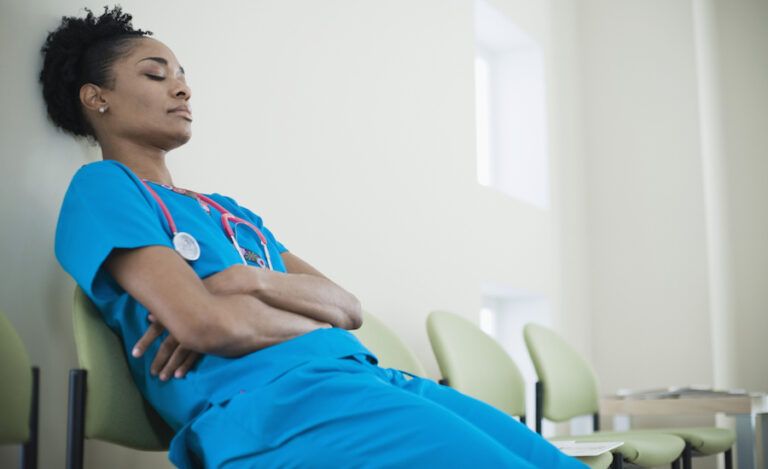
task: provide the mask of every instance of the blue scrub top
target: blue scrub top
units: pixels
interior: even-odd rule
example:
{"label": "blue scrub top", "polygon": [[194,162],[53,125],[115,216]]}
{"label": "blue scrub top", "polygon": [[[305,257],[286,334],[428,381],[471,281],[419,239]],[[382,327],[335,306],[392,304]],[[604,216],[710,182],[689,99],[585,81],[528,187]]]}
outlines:
{"label": "blue scrub top", "polygon": [[[162,340],[155,341],[142,358],[132,358],[130,351],[149,326],[147,309],[121,288],[102,265],[113,249],[158,245],[173,248],[170,229],[159,205],[140,180],[127,166],[111,159],[83,165],[73,177],[62,204],[56,232],[55,251],[60,263],[98,308],[108,326],[121,337],[133,378],[142,393],[174,430],[180,430],[210,405],[226,400],[239,392],[252,391],[291,368],[317,357],[341,357],[370,352],[349,332],[339,328],[321,329],[235,359],[205,354],[183,380],[174,378],[164,382],[150,374],[150,365]],[[201,249],[200,259],[188,263],[202,279],[242,261],[220,225],[220,213],[212,206],[208,214],[195,199],[149,182],[165,203],[179,230],[189,233],[197,239]],[[262,230],[267,239],[274,270],[286,272],[280,254],[287,250],[264,225],[261,218],[229,197],[216,193],[207,195],[235,215],[250,221]],[[261,246],[256,236],[245,226],[237,225],[237,238],[240,245],[263,257]]]}

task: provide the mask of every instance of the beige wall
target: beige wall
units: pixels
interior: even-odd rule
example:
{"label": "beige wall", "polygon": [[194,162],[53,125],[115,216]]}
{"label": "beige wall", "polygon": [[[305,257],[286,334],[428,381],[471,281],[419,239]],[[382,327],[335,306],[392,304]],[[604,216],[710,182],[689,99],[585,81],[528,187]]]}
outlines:
{"label": "beige wall", "polygon": [[718,89],[722,112],[722,155],[724,163],[725,201],[728,216],[726,226],[730,243],[728,253],[732,302],[727,315],[733,320],[732,357],[734,371],[731,375],[732,385],[757,390],[768,391],[768,373],[764,361],[768,354],[768,343],[763,337],[768,329],[768,291],[766,284],[768,273],[768,56],[764,53],[768,40],[768,3],[760,0],[715,1],[715,34],[719,68]]}
{"label": "beige wall", "polygon": [[583,109],[587,155],[587,219],[590,256],[594,362],[605,392],[621,387],[643,388],[675,384],[712,383],[702,166],[699,149],[697,87],[692,11],[690,2],[586,0],[582,14],[584,104]]}
{"label": "beige wall", "polygon": [[623,386],[636,388],[695,383],[768,390],[761,358],[766,351],[759,336],[766,327],[765,311],[768,297],[763,286],[768,267],[766,195],[768,106],[768,64],[758,45],[768,44],[768,4],[757,1],[630,1],[584,0],[578,21],[582,43],[583,114],[585,131],[588,239],[594,362],[606,393]]}

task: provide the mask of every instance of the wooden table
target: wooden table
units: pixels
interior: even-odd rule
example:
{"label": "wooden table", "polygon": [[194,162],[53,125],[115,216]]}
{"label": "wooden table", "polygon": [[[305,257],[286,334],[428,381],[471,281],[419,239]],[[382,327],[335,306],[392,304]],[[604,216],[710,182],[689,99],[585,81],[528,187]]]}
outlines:
{"label": "wooden table", "polygon": [[[614,415],[614,430],[621,431],[630,429],[631,416],[711,415],[721,413],[735,417],[737,434],[736,451],[739,469],[753,469],[757,467],[768,469],[768,460],[765,455],[765,450],[768,446],[768,394],[751,394],[749,395],[715,396],[707,396],[672,398],[624,398],[612,397],[602,398],[600,407],[601,415]],[[758,421],[760,422],[761,436],[757,433]]]}

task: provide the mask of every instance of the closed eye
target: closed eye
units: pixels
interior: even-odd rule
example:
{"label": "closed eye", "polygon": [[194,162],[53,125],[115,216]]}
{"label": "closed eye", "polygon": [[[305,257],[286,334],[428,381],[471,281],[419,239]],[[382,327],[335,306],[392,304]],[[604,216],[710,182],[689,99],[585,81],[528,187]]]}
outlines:
{"label": "closed eye", "polygon": [[165,79],[165,77],[161,76],[154,75],[150,74],[146,74],[147,77],[153,80],[157,81],[161,81]]}

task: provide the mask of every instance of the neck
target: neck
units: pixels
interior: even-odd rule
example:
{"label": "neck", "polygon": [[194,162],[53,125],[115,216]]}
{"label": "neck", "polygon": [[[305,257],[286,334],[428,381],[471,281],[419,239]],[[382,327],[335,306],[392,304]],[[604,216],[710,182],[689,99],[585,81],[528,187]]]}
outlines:
{"label": "neck", "polygon": [[170,172],[166,165],[166,151],[159,148],[124,141],[122,142],[100,142],[102,150],[102,158],[105,160],[114,160],[124,164],[130,168],[139,178],[170,185],[174,185]]}

